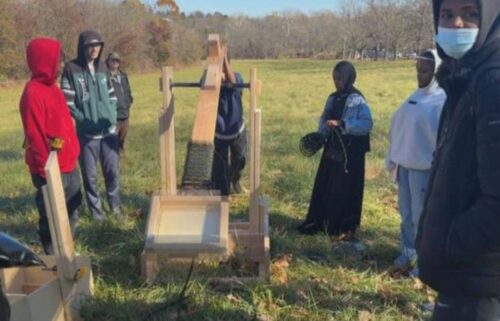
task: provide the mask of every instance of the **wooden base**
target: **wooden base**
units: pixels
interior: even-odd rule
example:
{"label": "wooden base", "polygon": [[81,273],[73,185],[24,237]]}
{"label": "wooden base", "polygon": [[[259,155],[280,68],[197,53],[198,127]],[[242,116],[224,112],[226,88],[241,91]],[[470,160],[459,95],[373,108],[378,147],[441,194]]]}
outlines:
{"label": "wooden base", "polygon": [[[187,268],[193,259],[204,261],[212,261],[217,262],[222,261],[236,254],[248,261],[256,264],[257,270],[255,277],[264,280],[269,280],[270,249],[268,206],[266,198],[261,198],[258,206],[259,214],[262,219],[262,225],[257,233],[251,231],[249,222],[229,224],[222,228],[228,236],[224,251],[215,250],[203,243],[171,243],[175,236],[170,234],[166,237],[158,237],[161,231],[168,232],[172,225],[168,220],[163,220],[159,217],[170,215],[169,208],[175,212],[185,204],[191,204],[188,208],[196,210],[196,199],[199,206],[205,203],[204,209],[208,210],[214,206],[214,197],[179,196],[162,198],[154,196],[152,200],[145,248],[141,255],[142,271],[142,277],[148,281],[153,281],[161,270],[166,270],[172,267],[182,265]],[[227,221],[227,204],[220,207],[224,213],[220,215]],[[174,224],[176,234],[182,233],[181,227],[187,224]],[[189,218],[189,211],[184,211],[183,215]],[[204,240],[197,236],[196,240]],[[159,210],[162,208],[168,211]],[[223,203],[228,203],[226,199]]]}
{"label": "wooden base", "polygon": [[[75,265],[81,268],[81,273],[75,276],[75,280],[69,280],[59,275],[59,271],[49,270],[40,267],[0,269],[0,280],[4,289],[7,298],[11,306],[11,321],[74,321],[81,320],[79,316],[79,312],[82,302],[91,296],[93,291],[93,283],[90,263],[90,259],[82,257],[75,257]],[[56,258],[52,256],[43,256],[42,258],[50,268],[56,265]]]}

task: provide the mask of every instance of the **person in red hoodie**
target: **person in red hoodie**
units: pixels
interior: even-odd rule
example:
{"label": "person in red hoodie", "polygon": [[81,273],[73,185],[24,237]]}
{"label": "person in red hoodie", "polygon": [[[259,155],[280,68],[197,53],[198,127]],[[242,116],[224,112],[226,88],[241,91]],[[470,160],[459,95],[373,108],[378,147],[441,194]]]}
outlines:
{"label": "person in red hoodie", "polygon": [[56,82],[61,70],[61,45],[58,40],[47,38],[35,38],[29,44],[26,51],[28,65],[31,72],[31,79],[26,85],[20,101],[20,109],[25,137],[25,159],[31,174],[32,182],[36,189],[35,199],[39,214],[39,235],[45,254],[53,254],[50,232],[42,195],[42,186],[46,184],[44,168],[51,150],[57,150],[70,223],[73,232],[78,218],[78,208],[82,202],[81,185],[80,177],[77,168],[77,164],[80,148],[74,125],[63,94]]}

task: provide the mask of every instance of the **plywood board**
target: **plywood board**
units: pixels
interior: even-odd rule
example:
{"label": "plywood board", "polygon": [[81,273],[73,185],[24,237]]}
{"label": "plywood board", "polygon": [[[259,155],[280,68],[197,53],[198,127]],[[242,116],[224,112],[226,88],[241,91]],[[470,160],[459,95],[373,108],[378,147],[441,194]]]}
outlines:
{"label": "plywood board", "polygon": [[172,197],[162,198],[160,209],[160,214],[154,214],[159,216],[157,231],[152,235],[148,235],[148,239],[152,240],[148,247],[161,251],[165,251],[178,252],[182,251],[193,252],[219,252],[227,250],[228,212],[228,208],[227,199],[220,197],[198,196],[180,196],[178,197]]}

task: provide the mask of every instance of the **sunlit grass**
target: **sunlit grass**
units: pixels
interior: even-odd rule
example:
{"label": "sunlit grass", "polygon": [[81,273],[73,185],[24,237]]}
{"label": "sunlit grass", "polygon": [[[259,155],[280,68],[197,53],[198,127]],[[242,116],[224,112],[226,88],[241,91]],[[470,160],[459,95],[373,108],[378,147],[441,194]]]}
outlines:
{"label": "sunlit grass", "polygon": [[[298,141],[301,136],[316,129],[316,123],[327,97],[333,90],[331,78],[332,61],[294,60],[265,60],[261,61],[235,61],[234,66],[248,80],[250,67],[256,67],[263,84],[259,105],[263,113],[262,180],[264,191],[271,199],[271,230],[273,259],[287,253],[292,255],[287,284],[282,286],[274,277],[270,284],[257,284],[230,294],[213,291],[206,279],[195,272],[186,309],[177,315],[178,320],[253,320],[255,315],[267,315],[276,320],[358,320],[360,311],[368,311],[377,320],[418,320],[422,317],[417,305],[426,299],[425,293],[415,290],[411,280],[393,280],[385,277],[384,272],[397,254],[399,220],[396,208],[395,188],[383,168],[389,122],[392,113],[415,86],[413,64],[408,62],[386,63],[356,63],[358,74],[357,87],[362,91],[370,105],[375,122],[371,143],[372,152],[368,154],[366,190],[362,225],[360,235],[368,247],[367,258],[362,260],[336,257],[332,250],[332,241],[326,236],[299,236],[293,228],[305,215],[318,162],[318,156],[309,159],[301,156],[298,150]],[[161,103],[158,81],[159,74],[131,75],[134,103],[126,155],[121,171],[122,193],[128,218],[123,221],[110,220],[103,225],[98,225],[89,219],[86,207],[82,207],[82,218],[76,242],[78,251],[92,258],[96,284],[96,297],[82,312],[87,320],[141,320],[166,299],[175,297],[182,288],[185,273],[164,276],[155,284],[144,284],[139,277],[139,257],[144,241],[143,232],[150,194],[160,188],[157,118]],[[33,199],[33,189],[23,158],[23,137],[18,105],[22,86],[0,90],[2,116],[0,122],[0,230],[5,230],[40,251],[36,232],[37,214]],[[198,91],[191,89],[176,89],[177,168],[179,177],[186,152],[186,142],[191,132]],[[197,81],[201,73],[201,65],[176,71],[175,81]],[[231,208],[233,215],[245,211],[247,198],[232,201]],[[244,93],[246,109],[248,106],[248,93]],[[316,262],[311,257],[323,258]]]}

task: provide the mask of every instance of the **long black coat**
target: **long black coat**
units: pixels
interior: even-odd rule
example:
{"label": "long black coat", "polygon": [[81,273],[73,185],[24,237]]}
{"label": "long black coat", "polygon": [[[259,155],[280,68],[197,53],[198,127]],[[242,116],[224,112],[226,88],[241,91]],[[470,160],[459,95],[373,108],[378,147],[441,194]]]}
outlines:
{"label": "long black coat", "polygon": [[[424,206],[417,237],[418,262],[421,279],[437,291],[449,295],[462,295],[484,297],[500,297],[500,0],[481,0],[482,22],[479,37],[474,48],[460,61],[448,61],[438,73],[438,80],[447,93],[448,98],[444,106],[428,194]],[[439,0],[434,0],[435,16],[439,8]],[[441,49],[440,54],[446,61],[447,57]]]}

